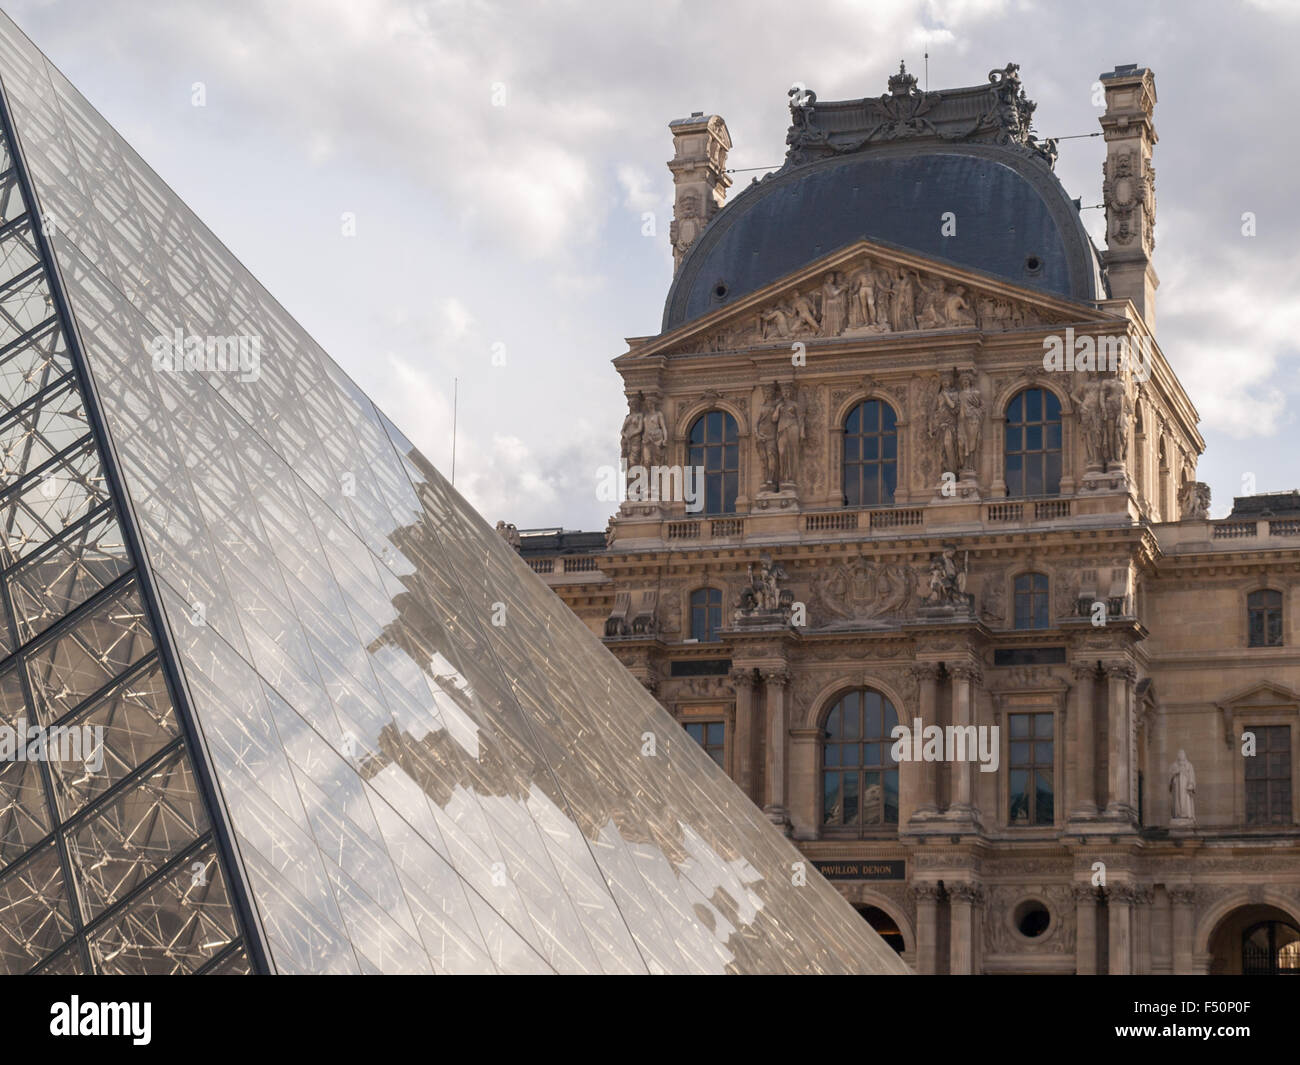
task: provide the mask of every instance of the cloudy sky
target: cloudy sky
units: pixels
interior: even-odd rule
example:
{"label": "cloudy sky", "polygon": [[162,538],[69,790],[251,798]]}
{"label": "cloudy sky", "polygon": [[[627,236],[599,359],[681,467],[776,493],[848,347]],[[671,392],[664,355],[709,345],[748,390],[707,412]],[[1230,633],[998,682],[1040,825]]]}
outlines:
{"label": "cloudy sky", "polygon": [[[1018,61],[1041,136],[1069,136],[1098,130],[1092,87],[1099,73],[1132,61],[1156,71],[1158,337],[1200,412],[1207,448],[1199,474],[1214,487],[1214,516],[1225,514],[1234,493],[1298,488],[1296,429],[1300,217],[1296,197],[1299,0],[1256,0],[1250,3],[1086,3],[731,0],[727,2],[405,2],[401,0],[168,0],[7,0],[5,10],[434,462],[450,472],[452,379],[460,378],[456,484],[488,519],[601,530],[612,507],[596,498],[597,467],[617,462],[617,431],[625,409],[611,359],[626,349],[622,338],[657,333],[670,275],[670,120],[699,110],[723,115],[733,136],[733,168],[776,166],[784,155],[787,88],[799,80],[828,100],[880,94],[901,57],[919,74],[928,49],[930,88],[984,83],[989,69]],[[1072,196],[1099,203],[1103,141],[1089,138],[1064,141],[1057,171]],[[1102,235],[1101,211],[1083,212],[1096,240]],[[657,237],[642,236],[645,211],[656,212]],[[1243,213],[1255,214],[1256,236],[1242,235]],[[343,214],[355,215],[356,236],[343,236]]]}

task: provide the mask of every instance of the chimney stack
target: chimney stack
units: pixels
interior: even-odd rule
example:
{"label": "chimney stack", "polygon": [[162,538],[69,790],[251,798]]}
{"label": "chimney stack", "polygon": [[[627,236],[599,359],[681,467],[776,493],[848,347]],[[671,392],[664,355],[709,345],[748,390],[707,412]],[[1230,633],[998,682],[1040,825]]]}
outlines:
{"label": "chimney stack", "polygon": [[725,201],[726,191],[732,182],[726,171],[727,154],[732,145],[725,121],[719,116],[695,112],[689,117],[669,122],[674,141],[674,157],[667,164],[674,177],[675,190],[674,215],[669,234],[673,249],[675,274],[688,250]]}
{"label": "chimney stack", "polygon": [[1154,170],[1150,162],[1154,145],[1158,140],[1151,117],[1157,99],[1153,72],[1129,63],[1099,76],[1107,106],[1100,120],[1108,153],[1103,168],[1103,200],[1107,224],[1105,260],[1112,298],[1130,298],[1151,332],[1155,333],[1155,292],[1159,282],[1151,262],[1154,245],[1155,202]]}

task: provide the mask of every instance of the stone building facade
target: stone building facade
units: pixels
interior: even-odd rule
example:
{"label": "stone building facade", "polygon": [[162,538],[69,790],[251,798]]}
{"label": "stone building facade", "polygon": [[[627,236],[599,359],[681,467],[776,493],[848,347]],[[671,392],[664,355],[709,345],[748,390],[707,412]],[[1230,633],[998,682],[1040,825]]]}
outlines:
{"label": "stone building facade", "polygon": [[621,441],[629,482],[602,546],[586,534],[508,532],[532,566],[920,973],[1178,973],[1285,971],[1300,964],[1300,652],[1300,500],[1290,495],[1241,498],[1229,519],[1209,520],[1197,411],[1155,338],[1154,74],[1132,65],[1102,75],[1106,247],[1095,248],[1053,170],[1055,144],[1036,139],[1017,67],[1008,64],[978,86],[927,93],[901,68],[882,97],[827,103],[794,88],[786,164],[726,203],[728,131],[717,115],[674,121],[675,274],[660,335],[633,339],[615,362],[630,401]]}

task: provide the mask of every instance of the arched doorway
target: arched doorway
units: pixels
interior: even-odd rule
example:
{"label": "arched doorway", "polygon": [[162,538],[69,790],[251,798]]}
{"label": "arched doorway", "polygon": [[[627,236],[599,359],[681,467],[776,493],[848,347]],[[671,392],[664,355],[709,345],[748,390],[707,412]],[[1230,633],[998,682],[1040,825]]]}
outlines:
{"label": "arched doorway", "polygon": [[1210,973],[1228,975],[1300,975],[1300,921],[1279,907],[1267,904],[1252,904],[1233,909],[1218,922],[1209,938]]}
{"label": "arched doorway", "polygon": [[1270,920],[1257,923],[1246,930],[1242,938],[1242,970],[1244,975],[1300,975],[1300,931],[1288,922]]}
{"label": "arched doorway", "polygon": [[872,927],[896,953],[901,954],[905,951],[904,939],[900,928],[894,918],[878,907],[870,905],[858,905],[854,908]]}

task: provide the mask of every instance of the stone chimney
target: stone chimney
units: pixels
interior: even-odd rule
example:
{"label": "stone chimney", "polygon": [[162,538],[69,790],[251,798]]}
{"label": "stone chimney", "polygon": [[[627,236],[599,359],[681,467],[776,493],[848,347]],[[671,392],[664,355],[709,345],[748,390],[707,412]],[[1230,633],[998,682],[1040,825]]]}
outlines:
{"label": "stone chimney", "polygon": [[727,154],[732,145],[725,121],[719,116],[695,112],[689,117],[669,122],[674,141],[674,157],[667,164],[673,175],[675,187],[674,216],[670,228],[670,238],[673,248],[675,274],[688,250],[725,201],[726,191],[732,182],[726,171]]}
{"label": "stone chimney", "polygon": [[1108,152],[1103,168],[1103,200],[1107,224],[1105,261],[1112,298],[1130,298],[1153,334],[1155,330],[1155,292],[1159,282],[1151,262],[1154,245],[1155,203],[1154,170],[1150,161],[1157,138],[1151,116],[1157,99],[1153,72],[1130,63],[1100,75],[1106,108],[1100,119]]}

